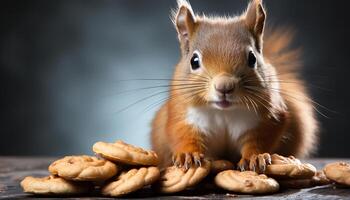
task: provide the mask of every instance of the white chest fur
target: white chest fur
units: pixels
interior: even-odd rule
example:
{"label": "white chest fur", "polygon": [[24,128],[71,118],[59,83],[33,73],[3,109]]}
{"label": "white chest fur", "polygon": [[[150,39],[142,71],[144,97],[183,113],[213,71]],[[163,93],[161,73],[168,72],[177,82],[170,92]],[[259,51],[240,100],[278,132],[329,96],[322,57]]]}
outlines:
{"label": "white chest fur", "polygon": [[227,110],[219,110],[214,108],[208,107],[190,107],[187,112],[187,123],[197,127],[206,135],[209,136],[215,135],[218,136],[221,134],[228,134],[231,140],[236,140],[246,131],[254,127],[258,124],[259,120],[258,116],[253,112],[240,108]]}

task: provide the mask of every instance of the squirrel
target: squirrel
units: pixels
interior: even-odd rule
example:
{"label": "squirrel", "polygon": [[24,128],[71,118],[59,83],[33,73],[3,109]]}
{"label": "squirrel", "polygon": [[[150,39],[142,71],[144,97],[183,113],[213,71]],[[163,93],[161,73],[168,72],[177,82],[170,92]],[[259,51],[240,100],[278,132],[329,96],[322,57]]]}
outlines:
{"label": "squirrel", "polygon": [[294,33],[288,29],[279,28],[269,31],[265,27],[267,15],[261,0],[251,0],[246,10],[241,15],[232,17],[210,17],[203,15],[195,15],[189,2],[185,0],[178,0],[178,8],[173,11],[173,22],[177,31],[181,52],[181,57],[176,67],[170,84],[169,97],[156,114],[152,122],[151,139],[152,148],[158,154],[161,167],[173,165],[187,169],[192,166],[200,165],[202,159],[226,159],[236,163],[239,170],[250,170],[263,172],[267,165],[271,164],[271,154],[276,153],[287,156],[291,155],[301,157],[307,156],[315,151],[318,141],[318,123],[315,115],[313,102],[309,96],[305,84],[298,74],[300,63],[300,49],[294,49],[290,48]]}

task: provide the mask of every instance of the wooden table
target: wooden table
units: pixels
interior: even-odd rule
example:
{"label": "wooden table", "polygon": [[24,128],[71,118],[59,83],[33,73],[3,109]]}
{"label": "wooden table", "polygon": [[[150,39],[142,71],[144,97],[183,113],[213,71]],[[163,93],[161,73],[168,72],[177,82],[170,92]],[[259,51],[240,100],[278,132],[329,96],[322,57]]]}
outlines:
{"label": "wooden table", "polygon": [[[139,191],[134,194],[124,197],[127,198],[134,198],[181,199],[220,199],[225,198],[230,199],[248,199],[252,198],[257,199],[350,199],[350,188],[337,188],[334,186],[330,185],[328,186],[324,186],[298,190],[283,190],[273,195],[263,196],[240,195],[234,194],[229,194],[224,191],[213,191],[200,189],[200,188],[194,191],[189,191],[171,196],[158,196],[150,189],[146,189]],[[35,198],[38,196],[23,193],[19,183],[25,176],[44,176],[48,175],[47,168],[50,163],[55,159],[53,158],[44,158],[22,157],[0,157],[0,199],[19,198]],[[311,163],[320,169],[327,163],[342,160],[350,162],[350,159],[311,159],[306,161]],[[96,195],[81,197],[86,199],[93,198],[103,199],[105,198],[100,196]]]}

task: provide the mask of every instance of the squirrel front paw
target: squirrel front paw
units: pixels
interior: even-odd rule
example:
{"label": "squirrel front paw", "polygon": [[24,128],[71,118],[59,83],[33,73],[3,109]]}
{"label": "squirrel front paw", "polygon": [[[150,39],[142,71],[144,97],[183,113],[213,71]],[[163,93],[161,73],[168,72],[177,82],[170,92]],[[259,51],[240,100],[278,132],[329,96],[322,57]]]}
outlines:
{"label": "squirrel front paw", "polygon": [[271,157],[269,153],[265,153],[261,154],[254,154],[249,157],[250,158],[244,158],[243,155],[237,166],[238,169],[242,171],[249,170],[261,173],[265,172],[266,168],[266,166],[271,164]]}
{"label": "squirrel front paw", "polygon": [[199,152],[177,152],[179,153],[174,153],[172,159],[173,163],[176,167],[183,168],[186,170],[190,168],[192,166],[201,166],[201,161],[204,157],[204,154],[203,154]]}

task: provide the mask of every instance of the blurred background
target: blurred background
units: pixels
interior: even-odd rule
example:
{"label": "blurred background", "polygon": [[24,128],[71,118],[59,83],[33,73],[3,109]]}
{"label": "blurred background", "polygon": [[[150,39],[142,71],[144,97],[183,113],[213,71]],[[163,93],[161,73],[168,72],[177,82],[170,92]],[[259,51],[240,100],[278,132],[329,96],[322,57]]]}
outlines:
{"label": "blurred background", "polygon": [[[37,155],[90,154],[92,144],[97,141],[113,141],[118,139],[147,148],[151,147],[149,141],[150,122],[155,112],[166,96],[167,87],[142,91],[136,88],[159,85],[167,85],[167,81],[139,81],[126,79],[145,79],[150,78],[165,79],[170,78],[174,67],[179,58],[179,50],[176,32],[169,18],[170,9],[176,7],[176,2],[152,0],[145,1],[129,0],[62,0],[58,1],[16,0],[1,0],[0,5],[0,124],[0,155]],[[305,0],[301,1],[289,0],[265,0],[269,23],[275,25],[291,26],[297,28],[297,37],[293,45],[303,47],[304,51],[303,57],[305,65],[301,74],[307,81],[314,100],[336,112],[331,112],[319,106],[319,108],[328,118],[318,114],[321,125],[321,141],[317,157],[350,157],[350,135],[347,128],[350,113],[349,76],[349,27],[346,0]],[[246,7],[248,1],[234,0],[191,0],[194,11],[210,14],[226,14],[231,15],[241,13]]]}

